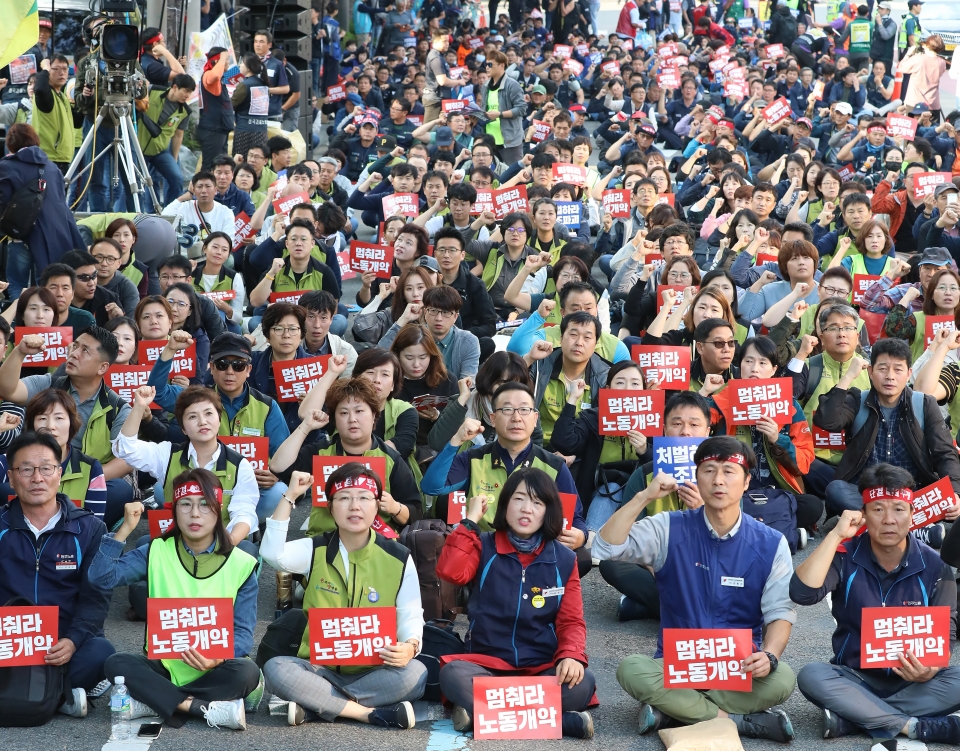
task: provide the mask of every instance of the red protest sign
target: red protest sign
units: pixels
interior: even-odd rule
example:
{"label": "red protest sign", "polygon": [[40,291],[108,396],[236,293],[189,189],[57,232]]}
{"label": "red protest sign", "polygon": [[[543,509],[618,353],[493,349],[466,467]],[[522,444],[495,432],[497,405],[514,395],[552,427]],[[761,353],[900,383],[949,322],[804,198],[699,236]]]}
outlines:
{"label": "red protest sign", "polygon": [[724,96],[742,99],[747,97],[749,94],[749,84],[741,80],[728,79],[724,83]]}
{"label": "red protest sign", "polygon": [[330,355],[319,356],[285,361],[273,361],[272,366],[276,386],[277,402],[296,402],[308,393],[326,371]]}
{"label": "red protest sign", "polygon": [[644,265],[650,265],[655,269],[662,267],[665,263],[662,253],[644,253]]}
{"label": "red protest sign", "polygon": [[345,100],[347,95],[345,89],[345,85],[336,85],[334,86],[329,86],[327,90],[327,97],[328,103],[333,103],[339,101]]}
{"label": "red protest sign", "polygon": [[170,507],[169,508],[153,509],[147,511],[148,523],[150,538],[155,539],[166,533],[173,524],[173,511]]}
{"label": "red protest sign", "polygon": [[414,125],[416,127],[420,127],[423,123],[424,115],[407,115],[407,121]]}
{"label": "red protest sign", "polygon": [[631,204],[630,191],[625,189],[618,190],[607,190],[602,193],[603,212],[615,218],[626,218],[630,216]]}
{"label": "red protest sign", "polygon": [[456,491],[448,495],[447,517],[445,521],[449,524],[458,524],[466,518],[467,504],[466,492],[462,491]]}
{"label": "red protest sign", "polygon": [[501,220],[507,215],[514,212],[528,212],[528,207],[526,186],[521,185],[499,189],[492,191],[492,195],[494,206],[494,211],[496,219]]}
{"label": "red protest sign", "polygon": [[[555,678],[510,676],[475,678],[473,682],[474,706],[474,737],[479,740],[558,739],[562,737],[562,713],[560,688]],[[536,595],[533,602],[544,601],[544,596]]]}
{"label": "red protest sign", "polygon": [[477,199],[472,208],[471,209],[471,214],[475,215],[479,215],[485,212],[494,212],[495,207],[494,206],[492,196],[492,191],[488,190],[477,190]]}
{"label": "red protest sign", "polygon": [[725,74],[728,80],[735,82],[744,82],[746,79],[746,73],[744,68],[738,67],[734,67],[726,71]]}
{"label": "red protest sign", "polygon": [[675,89],[680,88],[680,73],[679,68],[673,67],[665,69],[656,76],[658,84],[661,88],[666,88]]}
{"label": "red protest sign", "polygon": [[620,75],[620,67],[619,62],[615,61],[610,61],[601,65],[601,70],[611,76],[616,76]]}
{"label": "red protest sign", "polygon": [[574,48],[570,45],[559,44],[554,46],[554,50],[553,54],[556,58],[561,59],[568,59],[572,54]]}
{"label": "red protest sign", "polygon": [[674,207],[675,205],[675,194],[667,193],[658,194],[657,204],[665,204]]}
{"label": "red protest sign", "polygon": [[133,392],[141,386],[146,385],[152,368],[152,364],[142,364],[140,365],[113,365],[109,366],[105,379],[107,386],[115,392],[129,404],[133,404]]}
{"label": "red protest sign", "polygon": [[[196,344],[194,343],[176,354],[171,363],[171,376],[195,377],[197,372],[196,367]],[[138,361],[142,364],[151,364],[157,361],[166,345],[167,340],[143,340],[138,345]]]}
{"label": "red protest sign", "polygon": [[362,464],[373,471],[381,480],[382,484],[386,490],[386,459],[382,456],[332,456],[318,455],[313,458],[313,475],[314,481],[312,499],[312,506],[327,506],[327,499],[325,495],[325,488],[327,480],[336,469],[345,464],[352,462],[357,462]]}
{"label": "red protest sign", "polygon": [[563,531],[572,528],[576,510],[577,493],[558,493],[561,501],[563,513]]}
{"label": "red protest sign", "polygon": [[944,519],[947,511],[958,502],[949,477],[945,477],[930,485],[915,492],[913,498],[912,529],[917,529],[935,523]]}
{"label": "red protest sign", "polygon": [[663,419],[665,399],[664,390],[628,390],[600,389],[598,396],[599,420],[599,435],[625,436],[629,430],[637,431],[647,436],[658,436],[663,434]]}
{"label": "red protest sign", "polygon": [[758,253],[755,262],[754,266],[761,266],[766,263],[772,262],[776,263],[778,260],[778,254]]}
{"label": "red protest sign", "polygon": [[442,112],[445,114],[462,111],[466,106],[465,100],[455,99],[444,99],[441,103]]}
{"label": "red protest sign", "polygon": [[272,204],[275,214],[287,214],[293,207],[302,203],[310,203],[309,193],[305,192],[295,194],[275,199]]}
{"label": "red protest sign", "polygon": [[915,198],[920,199],[933,194],[937,186],[950,183],[952,179],[951,173],[945,172],[929,172],[927,173],[913,173],[913,179]]}
{"label": "red protest sign", "polygon": [[[58,642],[58,606],[10,606],[0,608],[0,669],[14,666],[43,665],[47,653],[52,646]],[[77,562],[74,558],[71,568],[76,569]],[[56,568],[60,569],[62,564],[58,563]]]}
{"label": "red protest sign", "polygon": [[551,124],[541,120],[533,120],[532,124],[533,128],[533,131],[531,135],[531,141],[538,143],[546,140],[552,130]]}
{"label": "red protest sign", "polygon": [[[375,666],[384,664],[379,651],[396,643],[396,607],[359,607],[355,608],[309,608],[309,619],[310,661],[315,664],[366,666]],[[376,603],[380,595],[372,589],[367,596],[371,603]]]}
{"label": "red protest sign", "polygon": [[[676,298],[671,308],[671,314],[684,304],[684,295],[687,288],[682,285],[665,285],[659,284],[656,289],[657,309],[658,315],[663,307],[663,292],[666,290],[673,290],[676,294]],[[699,291],[699,287],[692,287],[694,294]]]}
{"label": "red protest sign", "polygon": [[41,366],[57,366],[66,362],[73,339],[73,327],[31,327],[19,326],[14,329],[15,343],[19,344],[26,335],[38,335],[42,337],[45,343],[45,349],[38,354],[25,356],[23,360],[23,365],[32,367]]}
{"label": "red protest sign", "polygon": [[886,117],[886,134],[891,137],[896,138],[904,138],[908,140],[913,140],[916,135],[918,121],[909,117],[888,113]]}
{"label": "red protest sign", "polygon": [[942,330],[951,331],[956,330],[955,319],[953,316],[925,316],[925,347],[930,345],[933,341],[937,333]]}
{"label": "red protest sign", "polygon": [[194,648],[208,659],[234,659],[233,638],[233,600],[229,598],[148,598],[147,603],[147,659],[178,659],[180,654]]}
{"label": "red protest sign", "polygon": [[681,56],[677,56],[672,58],[668,61],[674,66],[681,67],[688,66],[689,62],[689,58],[685,56]]}
{"label": "red protest sign", "polygon": [[336,254],[341,274],[341,279],[351,279],[357,276],[356,272],[350,266],[350,255],[349,250],[343,250],[336,253]]}
{"label": "red protest sign", "polygon": [[869,275],[857,274],[853,276],[853,302],[856,304],[861,304],[865,293],[867,289],[882,278],[880,275]]}
{"label": "red protest sign", "polygon": [[688,390],[690,383],[691,352],[688,347],[657,346],[649,345],[633,345],[631,352],[631,357],[640,367],[643,374],[645,384],[649,387],[656,383],[660,389],[673,390]]}
{"label": "red protest sign", "polygon": [[389,277],[392,269],[394,254],[393,246],[373,244],[356,241],[350,241],[350,265],[352,269],[361,273],[370,271],[381,277]]}
{"label": "red protest sign", "polygon": [[585,58],[589,53],[589,45],[582,43],[578,44],[576,48],[579,55]]}
{"label": "red protest sign", "polygon": [[785,56],[786,52],[783,44],[770,44],[765,47],[766,54],[768,59],[774,60]]}
{"label": "red protest sign", "polygon": [[467,68],[463,67],[454,67],[450,69],[448,77],[452,79],[462,79],[467,72]]}
{"label": "red protest sign", "polygon": [[293,291],[273,292],[268,296],[268,303],[273,304],[280,302],[288,302],[292,304],[297,304],[300,298],[305,294],[306,290],[291,290]]}
{"label": "red protest sign", "polygon": [[250,462],[254,469],[264,471],[268,470],[270,456],[269,447],[269,438],[262,436],[222,436],[218,439],[225,445],[236,451]]}
{"label": "red protest sign", "polygon": [[755,425],[762,416],[770,417],[779,425],[785,425],[791,422],[793,411],[792,378],[772,378],[770,379],[735,379],[728,382],[730,387],[714,396],[719,405],[721,395],[728,408],[723,410],[727,417],[728,425]]}
{"label": "red protest sign", "polygon": [[950,662],[950,608],[946,606],[930,607],[882,607],[862,608],[861,615],[860,669],[902,667],[899,656],[911,651],[921,664],[927,667],[947,667]]}
{"label": "red protest sign", "polygon": [[233,252],[237,251],[243,244],[243,241],[257,234],[251,223],[251,217],[246,214],[246,212],[242,212],[235,217],[234,232],[234,239]]}
{"label": "red protest sign", "polygon": [[838,168],[838,173],[840,176],[842,181],[852,180],[856,173],[852,164],[848,164]]}
{"label": "red protest sign", "polygon": [[845,431],[831,432],[822,429],[813,424],[812,429],[815,450],[843,450],[846,448],[845,439]]}
{"label": "red protest sign", "polygon": [[236,294],[235,290],[219,290],[221,291],[202,292],[201,295],[209,299],[214,300],[230,301],[236,299]]}
{"label": "red protest sign", "polygon": [[776,100],[761,110],[761,115],[768,124],[773,125],[791,116],[791,106],[786,98],[781,97]]}
{"label": "red protest sign", "polygon": [[[724,690],[749,692],[752,688],[752,673],[742,671],[742,662],[753,653],[751,630],[747,629],[663,629],[663,655],[664,687],[670,689],[692,688],[698,690]],[[743,582],[735,577],[721,577],[721,585],[728,579],[727,586],[742,586]]]}
{"label": "red protest sign", "polygon": [[658,54],[662,59],[666,59],[674,57],[678,54],[678,47],[676,43],[664,43],[658,49]]}
{"label": "red protest sign", "polygon": [[710,62],[708,66],[711,72],[716,73],[720,72],[729,62],[729,58],[725,57],[721,57]]}
{"label": "red protest sign", "polygon": [[572,58],[566,59],[563,64],[563,70],[572,72],[574,76],[578,76],[582,73],[584,66],[582,63]]}
{"label": "red protest sign", "polygon": [[419,213],[419,196],[415,193],[395,193],[382,197],[382,204],[384,218],[389,218],[393,216],[400,215],[410,217],[416,217]]}
{"label": "red protest sign", "polygon": [[554,183],[567,183],[575,186],[582,187],[586,185],[587,171],[586,167],[563,163],[555,163],[552,168]]}

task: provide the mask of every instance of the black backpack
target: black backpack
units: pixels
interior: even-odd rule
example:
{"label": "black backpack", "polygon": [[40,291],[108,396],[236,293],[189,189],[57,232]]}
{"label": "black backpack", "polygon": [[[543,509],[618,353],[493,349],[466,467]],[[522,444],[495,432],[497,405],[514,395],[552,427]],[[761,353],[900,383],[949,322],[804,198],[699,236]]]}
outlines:
{"label": "black backpack", "polygon": [[302,641],[303,635],[308,626],[308,618],[304,610],[300,608],[294,608],[287,611],[281,616],[269,624],[258,648],[255,662],[262,669],[269,659],[279,656],[297,656]]}
{"label": "black backpack", "polygon": [[0,233],[4,234],[17,241],[25,241],[32,230],[42,210],[44,201],[47,184],[43,177],[44,169],[40,166],[38,177],[22,186],[15,191],[0,217]]}
{"label": "black backpack", "polygon": [[427,680],[425,690],[422,698],[427,701],[436,702],[441,701],[441,692],[439,683],[440,659],[444,655],[461,654],[466,653],[466,647],[460,636],[455,633],[452,622],[444,619],[435,619],[424,624],[422,649],[417,658],[427,669]]}
{"label": "black backpack", "polygon": [[447,538],[451,533],[453,528],[440,519],[423,519],[407,525],[400,534],[399,542],[410,550],[418,575],[425,621],[436,619],[452,619],[457,615],[457,587],[451,583],[439,579],[436,572],[438,559]]}
{"label": "black backpack", "polygon": [[[65,666],[35,665],[31,666],[16,666],[0,669],[0,727],[34,727],[44,725],[52,718],[63,701],[65,693]],[[36,604],[24,597],[16,597],[7,602],[5,606],[31,606]]]}

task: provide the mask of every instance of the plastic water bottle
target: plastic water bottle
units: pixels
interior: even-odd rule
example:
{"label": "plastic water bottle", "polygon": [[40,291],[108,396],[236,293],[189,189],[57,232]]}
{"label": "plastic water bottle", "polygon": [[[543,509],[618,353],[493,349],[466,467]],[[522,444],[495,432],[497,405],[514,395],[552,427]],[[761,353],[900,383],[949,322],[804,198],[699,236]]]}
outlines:
{"label": "plastic water bottle", "polygon": [[132,712],[132,701],[123,676],[117,676],[114,682],[115,684],[111,692],[110,701],[112,727],[111,740],[123,741],[130,738]]}

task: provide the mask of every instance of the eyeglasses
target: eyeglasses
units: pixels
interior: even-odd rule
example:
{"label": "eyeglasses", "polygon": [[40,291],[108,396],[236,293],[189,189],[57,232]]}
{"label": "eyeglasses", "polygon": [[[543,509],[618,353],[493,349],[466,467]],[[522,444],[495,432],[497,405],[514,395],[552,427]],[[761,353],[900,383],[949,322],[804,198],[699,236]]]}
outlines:
{"label": "eyeglasses", "polygon": [[493,65],[493,63],[491,62],[486,62],[485,64],[485,68],[488,69],[492,69]]}
{"label": "eyeglasses", "polygon": [[39,470],[42,477],[49,477],[53,476],[56,470],[60,468],[59,465],[42,465],[38,467],[35,467],[27,465],[22,465],[19,467],[14,468],[21,477],[25,478],[29,478],[33,477],[35,470]]}
{"label": "eyeglasses", "polygon": [[526,235],[526,229],[522,227],[515,228],[511,227],[506,229],[505,232],[508,234],[512,233],[515,235]]}
{"label": "eyeglasses", "polygon": [[97,275],[95,274],[77,274],[76,276],[77,280],[83,282],[87,283],[93,281],[97,279]]}
{"label": "eyeglasses", "polygon": [[502,408],[497,408],[493,411],[503,414],[502,415],[510,418],[515,412],[521,416],[527,416],[538,411],[532,407],[521,407],[517,408],[511,407],[504,407]]}
{"label": "eyeglasses", "polygon": [[934,290],[941,293],[951,292],[949,293],[955,293],[960,292],[960,287],[955,285],[949,286],[940,285]]}
{"label": "eyeglasses", "polygon": [[847,297],[850,293],[850,291],[842,288],[831,287],[821,286],[821,291],[828,297]]}
{"label": "eyeglasses", "polygon": [[710,345],[719,350],[734,349],[736,346],[736,341],[734,340],[725,341],[719,340],[713,340],[705,342],[705,343]]}
{"label": "eyeglasses", "polygon": [[856,326],[841,326],[833,325],[827,327],[823,329],[824,333],[836,334],[839,333],[854,333],[858,330]]}
{"label": "eyeglasses", "polygon": [[188,278],[186,275],[182,275],[161,274],[159,277],[160,280],[166,282],[171,281],[173,282],[186,280]]}
{"label": "eyeglasses", "polygon": [[444,248],[435,248],[434,253],[436,257],[448,255],[455,255],[463,251],[458,247],[457,248],[451,247],[446,247]]}
{"label": "eyeglasses", "polygon": [[557,276],[556,280],[557,282],[568,281],[582,281],[582,280],[579,274],[567,272],[562,272]]}
{"label": "eyeglasses", "polygon": [[245,360],[231,360],[221,359],[214,362],[214,367],[219,371],[224,371],[231,369],[235,372],[244,372],[251,364]]}
{"label": "eyeglasses", "polygon": [[202,515],[208,515],[214,512],[212,508],[205,500],[201,500],[195,503],[184,499],[177,502],[176,507],[179,512],[185,514],[190,514],[196,507]]}
{"label": "eyeglasses", "polygon": [[121,261],[120,257],[107,256],[101,255],[95,255],[94,258],[98,264],[104,264],[108,265]]}
{"label": "eyeglasses", "polygon": [[691,272],[673,272],[672,270],[668,276],[668,280],[677,281],[681,281],[693,278]]}
{"label": "eyeglasses", "polygon": [[301,330],[299,326],[289,326],[285,327],[281,326],[273,326],[270,330],[275,336],[283,336],[287,334],[293,336],[299,334]]}
{"label": "eyeglasses", "polygon": [[438,317],[445,320],[449,320],[458,314],[454,311],[446,311],[431,307],[427,307],[424,312],[429,315],[434,317]]}
{"label": "eyeglasses", "polygon": [[190,306],[189,302],[172,299],[168,297],[167,302],[171,307],[171,308],[184,309]]}

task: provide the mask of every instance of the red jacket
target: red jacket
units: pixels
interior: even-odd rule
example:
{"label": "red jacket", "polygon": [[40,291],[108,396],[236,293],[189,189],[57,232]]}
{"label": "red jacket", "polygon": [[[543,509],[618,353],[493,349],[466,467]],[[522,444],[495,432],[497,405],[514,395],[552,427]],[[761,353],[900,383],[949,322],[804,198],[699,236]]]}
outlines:
{"label": "red jacket", "polygon": [[891,194],[892,185],[886,180],[882,180],[876,187],[872,200],[872,211],[876,214],[888,214],[890,218],[890,236],[895,237],[906,213],[906,202],[909,200],[906,189],[901,190]]}
{"label": "red jacket", "polygon": [[733,47],[736,41],[734,37],[721,26],[711,20],[711,25],[707,31],[699,27],[695,27],[694,32],[694,36],[707,36],[711,39],[715,39],[723,41],[726,45]]}

